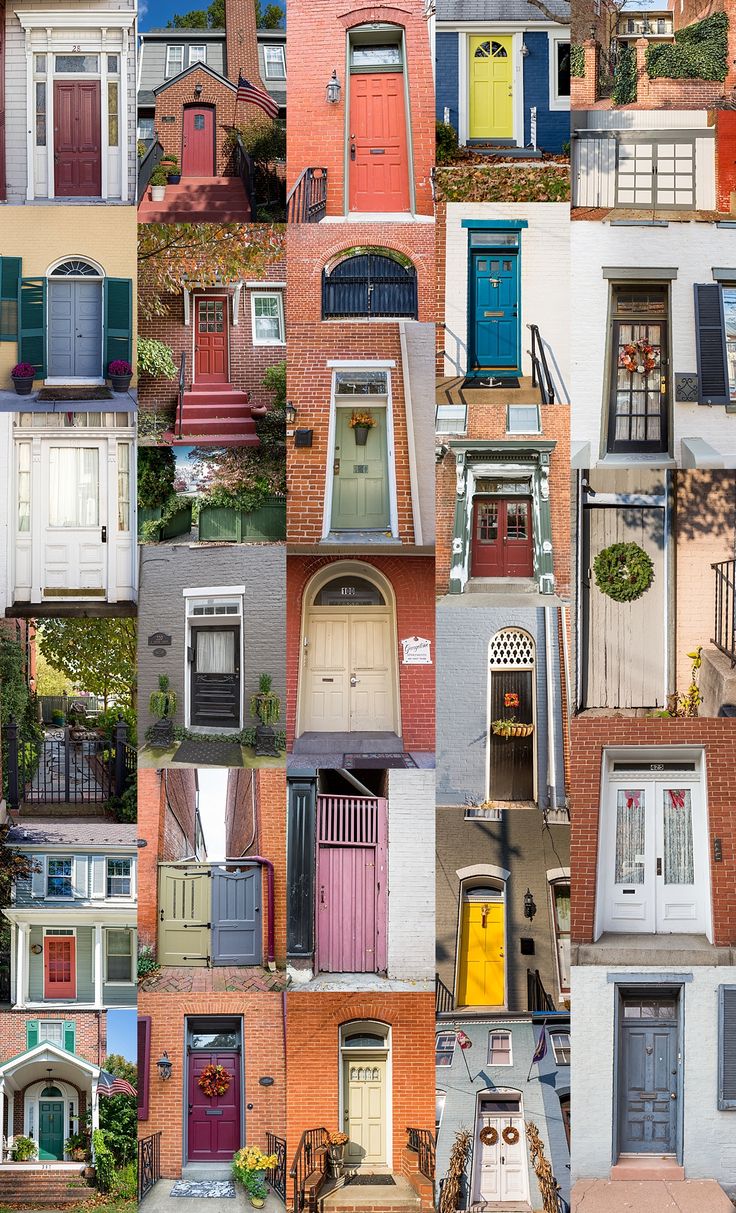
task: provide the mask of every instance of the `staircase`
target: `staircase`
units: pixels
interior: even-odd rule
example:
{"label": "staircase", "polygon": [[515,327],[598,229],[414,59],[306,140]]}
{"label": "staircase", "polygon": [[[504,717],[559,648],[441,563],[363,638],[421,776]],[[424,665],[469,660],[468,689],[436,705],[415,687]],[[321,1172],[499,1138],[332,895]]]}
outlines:
{"label": "staircase", "polygon": [[238,176],[225,177],[200,177],[184,178],[177,185],[167,184],[164,200],[156,203],[152,200],[150,187],[146,190],[138,209],[139,223],[243,222],[251,220],[251,204],[242,181]]}
{"label": "staircase", "polygon": [[45,1167],[34,1166],[26,1167],[21,1164],[8,1163],[0,1166],[0,1207],[32,1207],[41,1208],[75,1206],[90,1198],[92,1194],[90,1186],[83,1177],[84,1164],[58,1164]]}
{"label": "staircase", "polygon": [[182,397],[180,421],[173,436],[180,441],[202,440],[212,444],[218,442],[241,446],[258,446],[259,441],[251,411],[251,394],[234,388],[228,384],[215,387],[195,386],[183,392]]}
{"label": "staircase", "polygon": [[394,1184],[381,1184],[366,1186],[353,1186],[349,1182],[333,1188],[323,1188],[319,1202],[320,1213],[418,1213],[432,1206],[424,1203],[415,1189],[402,1174],[394,1174]]}

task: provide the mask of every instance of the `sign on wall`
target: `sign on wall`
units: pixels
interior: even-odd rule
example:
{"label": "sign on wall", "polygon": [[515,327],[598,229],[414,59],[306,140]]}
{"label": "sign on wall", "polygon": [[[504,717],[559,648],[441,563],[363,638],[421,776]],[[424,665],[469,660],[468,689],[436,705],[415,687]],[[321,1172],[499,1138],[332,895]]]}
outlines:
{"label": "sign on wall", "polygon": [[402,660],[402,664],[411,664],[432,665],[431,652],[431,641],[429,640],[415,636],[401,640],[403,653]]}

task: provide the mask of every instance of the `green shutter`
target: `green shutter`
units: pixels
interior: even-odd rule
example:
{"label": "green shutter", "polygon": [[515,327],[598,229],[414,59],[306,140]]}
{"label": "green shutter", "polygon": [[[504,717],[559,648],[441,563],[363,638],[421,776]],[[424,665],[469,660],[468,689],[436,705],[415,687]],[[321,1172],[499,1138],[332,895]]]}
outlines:
{"label": "green shutter", "polygon": [[125,360],[132,364],[132,280],[109,278],[105,280],[105,333],[104,344],[105,360],[103,373],[107,374],[108,366],[112,361]]}
{"label": "green shutter", "polygon": [[39,1042],[39,1024],[38,1020],[29,1020],[26,1025],[26,1046],[29,1050],[35,1047]]}
{"label": "green shutter", "polygon": [[19,361],[28,363],[36,368],[38,378],[46,376],[46,278],[21,278],[19,282],[18,301],[19,329],[19,341],[18,345]]}
{"label": "green shutter", "polygon": [[71,1053],[75,1053],[75,1025],[73,1021],[64,1021],[63,1026],[63,1046],[65,1050]]}
{"label": "green shutter", "polygon": [[18,335],[18,287],[22,269],[22,259],[18,257],[1,256],[0,261],[0,342],[16,342]]}

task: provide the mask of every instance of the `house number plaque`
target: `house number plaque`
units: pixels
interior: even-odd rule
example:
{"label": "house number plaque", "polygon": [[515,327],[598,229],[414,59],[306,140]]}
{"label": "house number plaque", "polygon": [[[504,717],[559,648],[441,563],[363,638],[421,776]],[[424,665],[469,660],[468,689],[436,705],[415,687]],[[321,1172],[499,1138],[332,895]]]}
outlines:
{"label": "house number plaque", "polygon": [[403,653],[402,660],[402,664],[411,664],[432,665],[431,652],[431,640],[415,636],[401,641]]}
{"label": "house number plaque", "polygon": [[160,631],[154,633],[148,637],[148,646],[156,648],[164,646],[170,646],[172,642],[172,637]]}

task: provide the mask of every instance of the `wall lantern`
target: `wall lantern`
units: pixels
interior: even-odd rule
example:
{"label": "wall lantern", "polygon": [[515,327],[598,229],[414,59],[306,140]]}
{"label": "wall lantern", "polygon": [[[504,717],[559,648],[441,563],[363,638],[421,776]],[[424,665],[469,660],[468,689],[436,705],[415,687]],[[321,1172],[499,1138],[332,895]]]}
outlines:
{"label": "wall lantern", "polygon": [[161,1057],[156,1063],[161,1079],[165,1081],[171,1078],[172,1071],[172,1064],[168,1057],[168,1053],[164,1051]]}
{"label": "wall lantern", "polygon": [[521,54],[523,58],[528,57],[529,53],[529,49],[525,42],[522,42],[521,50]]}
{"label": "wall lantern", "polygon": [[537,911],[537,908],[532,893],[528,887],[524,897],[524,917],[532,921]]}
{"label": "wall lantern", "polygon": [[291,401],[287,401],[285,408],[285,419],[287,425],[293,425],[296,419],[297,414],[297,410]]}
{"label": "wall lantern", "polygon": [[328,104],[339,104],[341,96],[341,86],[337,74],[337,70],[334,69],[331,77],[326,87],[326,100]]}
{"label": "wall lantern", "polygon": [[203,88],[202,83],[197,83],[194,88],[194,96],[198,101],[202,94]]}

